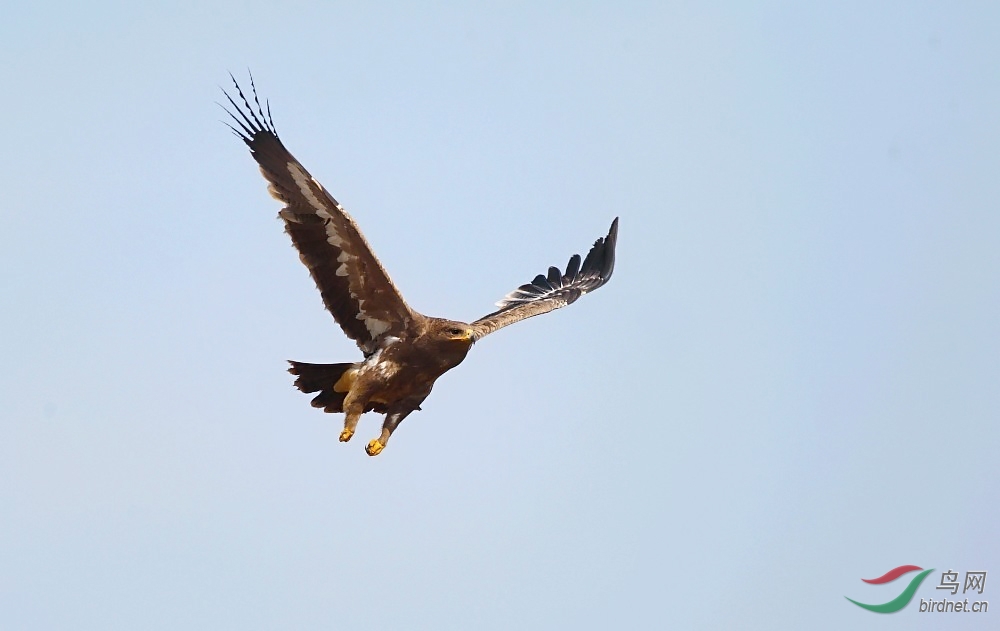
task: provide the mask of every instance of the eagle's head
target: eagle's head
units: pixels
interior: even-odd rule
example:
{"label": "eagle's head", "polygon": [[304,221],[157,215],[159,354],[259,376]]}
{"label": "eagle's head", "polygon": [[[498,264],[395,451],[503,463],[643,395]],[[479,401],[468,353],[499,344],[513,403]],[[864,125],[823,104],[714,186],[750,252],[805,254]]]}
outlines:
{"label": "eagle's head", "polygon": [[431,333],[435,338],[446,344],[458,346],[468,349],[475,341],[473,328],[470,325],[462,322],[436,318],[432,320]]}
{"label": "eagle's head", "polygon": [[462,361],[475,341],[474,332],[470,325],[462,322],[437,318],[429,318],[429,325],[426,333],[423,337],[424,341],[440,359],[443,364],[453,367]]}

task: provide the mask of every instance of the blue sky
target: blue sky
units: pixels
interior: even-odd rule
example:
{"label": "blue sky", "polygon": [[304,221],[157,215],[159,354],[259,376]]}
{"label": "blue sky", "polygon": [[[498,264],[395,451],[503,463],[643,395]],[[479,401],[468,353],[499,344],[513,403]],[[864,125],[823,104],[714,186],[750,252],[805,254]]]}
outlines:
{"label": "blue sky", "polygon": [[[988,3],[847,3],[824,7],[787,3],[508,3],[358,6],[354,3],[40,3],[9,8],[0,27],[0,120],[4,121],[0,336],[0,626],[6,629],[435,629],[668,628],[701,629],[993,629],[997,614],[871,614],[845,601],[887,602],[903,588],[861,583],[905,563],[935,569],[916,597],[941,599],[940,570],[1000,572],[998,464],[1000,397],[1000,118],[1000,10]],[[319,413],[292,386],[283,361],[349,361],[360,354],[333,323],[276,219],[277,208],[245,147],[220,123],[219,86],[250,68],[288,148],[350,210],[411,305],[427,314],[472,321],[517,285],[587,247],[621,215],[618,262],[612,283],[567,308],[483,339],[375,459],[362,450],[380,422],[368,415],[350,445],[337,443],[341,417]],[[990,573],[983,598],[1000,589]]]}

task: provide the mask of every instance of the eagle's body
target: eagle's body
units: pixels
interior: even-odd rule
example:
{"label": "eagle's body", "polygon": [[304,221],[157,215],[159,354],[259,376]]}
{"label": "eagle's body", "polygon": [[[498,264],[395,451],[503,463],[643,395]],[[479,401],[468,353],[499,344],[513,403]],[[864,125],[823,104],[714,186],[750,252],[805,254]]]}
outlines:
{"label": "eagle's body", "polygon": [[328,412],[344,412],[345,422],[340,441],[351,440],[361,415],[368,410],[386,414],[381,435],[365,448],[370,456],[380,453],[398,424],[423,403],[437,378],[463,361],[475,341],[509,324],[562,307],[606,283],[613,271],[618,219],[614,220],[607,237],[597,240],[585,260],[574,254],[563,274],[554,266],[497,303],[500,309],[470,324],[421,315],[406,304],[353,221],[336,200],[285,149],[253,91],[256,112],[236,84],[243,107],[226,94],[237,114],[230,113],[241,129],[232,128],[249,147],[269,185],[270,194],[285,204],[279,214],[299,254],[317,285],[325,305],[346,334],[355,341],[366,356],[362,362],[335,364],[311,364],[291,361],[289,372],[298,376],[294,385],[305,393],[317,393],[311,404]]}

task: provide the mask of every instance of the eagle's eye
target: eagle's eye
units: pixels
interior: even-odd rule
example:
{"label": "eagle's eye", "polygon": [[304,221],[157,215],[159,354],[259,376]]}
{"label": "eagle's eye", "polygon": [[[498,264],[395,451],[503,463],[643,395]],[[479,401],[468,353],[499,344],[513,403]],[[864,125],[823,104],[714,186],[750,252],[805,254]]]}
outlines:
{"label": "eagle's eye", "polygon": [[461,335],[464,331],[461,329],[457,328],[453,328],[449,330],[449,334],[452,335],[456,336]]}

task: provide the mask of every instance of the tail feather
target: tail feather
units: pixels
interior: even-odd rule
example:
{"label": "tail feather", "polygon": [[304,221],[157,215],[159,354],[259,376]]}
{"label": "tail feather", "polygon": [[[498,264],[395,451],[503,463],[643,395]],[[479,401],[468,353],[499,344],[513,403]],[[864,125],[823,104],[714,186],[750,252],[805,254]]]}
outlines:
{"label": "tail feather", "polygon": [[342,412],[346,392],[338,392],[334,390],[334,386],[344,373],[358,365],[353,363],[317,364],[289,361],[290,367],[287,372],[298,376],[294,383],[296,388],[305,393],[319,392],[311,403],[313,407],[322,408],[326,412],[333,413]]}

